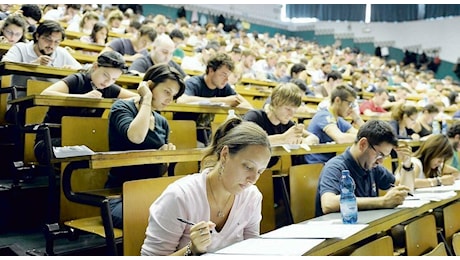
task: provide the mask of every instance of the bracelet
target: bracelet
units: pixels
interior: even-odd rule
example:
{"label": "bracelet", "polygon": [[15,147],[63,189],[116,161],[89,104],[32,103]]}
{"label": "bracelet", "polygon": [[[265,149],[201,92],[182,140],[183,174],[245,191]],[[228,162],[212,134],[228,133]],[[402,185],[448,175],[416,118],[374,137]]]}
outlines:
{"label": "bracelet", "polygon": [[402,168],[406,171],[411,171],[415,168],[414,167],[413,163],[411,163],[410,167],[405,167],[403,163]]}
{"label": "bracelet", "polygon": [[194,255],[191,249],[191,241],[188,243],[187,242],[186,248],[186,252],[185,250],[184,256],[192,256]]}
{"label": "bracelet", "polygon": [[437,185],[437,186],[441,186],[442,184],[440,177],[436,177]]}

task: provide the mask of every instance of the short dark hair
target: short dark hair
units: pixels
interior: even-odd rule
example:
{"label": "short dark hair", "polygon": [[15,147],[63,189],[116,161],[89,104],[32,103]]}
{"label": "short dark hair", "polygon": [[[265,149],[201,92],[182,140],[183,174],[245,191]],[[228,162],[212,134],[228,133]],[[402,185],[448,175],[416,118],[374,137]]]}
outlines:
{"label": "short dark hair", "polygon": [[460,122],[454,122],[449,128],[447,132],[447,136],[450,138],[454,138],[456,135],[460,135]]}
{"label": "short dark hair", "polygon": [[233,61],[229,55],[225,53],[218,53],[212,57],[208,60],[208,62],[206,70],[206,74],[208,74],[210,68],[211,68],[215,71],[224,66],[227,66],[231,72],[232,70],[233,72],[235,66]]}
{"label": "short dark hair", "polygon": [[38,22],[41,20],[42,16],[42,12],[39,6],[35,4],[23,4],[21,7],[22,12],[23,16],[32,18],[33,19],[37,22]]}
{"label": "short dark hair", "polygon": [[369,120],[359,128],[356,139],[355,143],[357,143],[361,138],[365,137],[371,145],[378,145],[384,142],[390,143],[394,146],[398,146],[398,139],[394,129],[388,122],[381,120]]}
{"label": "short dark hair", "polygon": [[48,36],[55,32],[58,32],[62,34],[61,40],[65,40],[65,29],[61,26],[59,22],[52,20],[45,20],[41,23],[40,23],[33,34],[33,37],[34,41],[38,41],[38,37],[43,35],[44,36]]}
{"label": "short dark hair", "polygon": [[169,34],[169,35],[171,39],[176,38],[180,38],[178,39],[184,40],[185,38],[183,32],[178,29],[173,29]]}
{"label": "short dark hair", "polygon": [[292,78],[293,74],[294,73],[299,73],[305,70],[306,70],[306,66],[302,63],[297,63],[295,64],[291,67],[290,74]]}
{"label": "short dark hair", "polygon": [[179,90],[177,94],[173,98],[175,101],[179,97],[185,92],[185,88],[184,77],[177,69],[165,63],[160,63],[150,67],[146,72],[143,77],[143,81],[151,80],[154,84],[151,90],[157,86],[160,83],[164,82],[169,79],[176,81],[179,85]]}

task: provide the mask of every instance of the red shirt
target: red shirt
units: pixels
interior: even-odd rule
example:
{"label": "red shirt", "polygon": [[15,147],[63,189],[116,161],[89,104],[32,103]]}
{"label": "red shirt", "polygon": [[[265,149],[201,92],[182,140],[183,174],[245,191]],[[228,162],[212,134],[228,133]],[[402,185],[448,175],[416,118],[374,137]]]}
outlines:
{"label": "red shirt", "polygon": [[369,109],[370,110],[373,112],[377,112],[382,113],[387,112],[386,110],[381,107],[376,106],[372,100],[364,100],[360,105],[360,113],[363,114],[365,110]]}

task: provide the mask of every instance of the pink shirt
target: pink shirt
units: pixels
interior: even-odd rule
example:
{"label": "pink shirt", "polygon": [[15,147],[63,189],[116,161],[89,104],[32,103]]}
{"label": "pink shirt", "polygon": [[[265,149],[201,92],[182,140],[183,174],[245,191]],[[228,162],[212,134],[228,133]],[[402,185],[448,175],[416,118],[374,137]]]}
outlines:
{"label": "pink shirt", "polygon": [[[186,219],[194,223],[210,220],[210,209],[206,194],[206,176],[210,169],[206,169],[201,173],[186,176],[169,185],[160,197],[151,205],[150,209],[149,224],[146,231],[146,237],[142,246],[141,255],[168,255],[184,247],[190,240],[190,226],[180,222],[176,218],[181,218]],[[236,196],[227,221],[219,233],[214,228],[211,235],[212,243],[208,248],[208,252],[213,252],[237,242],[250,238],[259,236],[260,230],[262,194],[254,184]]]}

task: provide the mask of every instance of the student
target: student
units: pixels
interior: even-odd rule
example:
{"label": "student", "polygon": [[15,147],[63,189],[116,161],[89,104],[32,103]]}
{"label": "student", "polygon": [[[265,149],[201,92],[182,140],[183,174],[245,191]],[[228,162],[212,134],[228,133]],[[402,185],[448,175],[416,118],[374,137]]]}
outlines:
{"label": "student", "polygon": [[429,135],[432,134],[432,124],[435,119],[439,113],[440,111],[438,107],[436,105],[432,104],[427,104],[423,109],[421,114],[419,115],[413,128],[413,129],[421,138]]}
{"label": "student", "polygon": [[106,47],[101,51],[101,53],[109,50],[113,51],[117,51],[123,55],[127,61],[131,62],[135,60],[144,56],[148,56],[148,47],[150,46],[157,36],[156,32],[152,27],[148,26],[142,26],[139,30],[139,35],[133,36],[129,38],[116,38],[107,43]]}
{"label": "student", "polygon": [[[319,143],[323,143],[334,142],[339,144],[344,143],[351,143],[355,140],[358,130],[351,124],[345,120],[345,117],[350,116],[358,125],[362,125],[364,123],[354,109],[357,94],[350,86],[340,85],[333,90],[330,97],[330,104],[327,109],[319,110],[313,117],[309,125],[307,130],[319,137]],[[322,153],[320,154],[310,154],[306,155],[308,163],[325,163],[336,154],[332,153]]]}
{"label": "student", "polygon": [[[169,142],[169,126],[167,120],[158,112],[164,109],[165,107],[184,93],[185,86],[182,75],[175,69],[165,64],[160,64],[152,66],[145,74],[144,77],[137,90],[140,96],[140,99],[122,100],[117,100],[112,106],[109,116],[109,146],[111,151],[140,150],[148,149],[171,150],[175,150],[175,145]],[[159,177],[166,172],[167,168],[165,164],[152,164],[148,165],[143,165],[111,168],[105,188],[117,188],[121,187],[125,181],[132,180]],[[110,200],[110,204],[114,227],[122,228],[122,201],[119,199]]]}
{"label": "student", "polygon": [[415,152],[411,158],[411,167],[413,170],[408,173],[403,173],[401,167],[396,168],[395,174],[397,178],[402,178],[402,174],[410,174],[413,179],[413,184],[412,189],[417,188],[429,187],[445,185],[453,185],[455,180],[460,178],[460,172],[455,168],[447,164],[445,162],[453,156],[453,148],[447,136],[440,134],[433,134],[427,138],[427,140],[420,145],[419,149]]}
{"label": "student", "polygon": [[[27,23],[21,15],[11,14],[7,18],[3,20],[3,24],[0,23],[0,43],[14,44],[18,42],[27,42],[26,36],[27,28]],[[0,59],[2,56],[0,53]]]}
{"label": "student", "polygon": [[400,104],[393,107],[391,112],[391,116],[392,120],[389,123],[393,128],[397,135],[398,139],[406,139],[419,140],[420,138],[419,134],[417,134],[413,128],[416,124],[418,117],[418,111],[416,107],[411,105]]}
{"label": "student", "polygon": [[[137,94],[114,84],[126,69],[126,65],[124,59],[118,52],[113,51],[109,51],[101,54],[88,72],[81,72],[70,75],[53,84],[41,92],[41,95],[47,95],[91,98],[96,100],[103,98],[119,98],[123,99],[137,97]],[[104,109],[94,109],[70,107],[50,107],[46,114],[43,122],[60,124],[63,116],[99,117],[103,115]],[[45,157],[46,149],[42,135],[37,134],[35,142],[34,152],[37,160],[43,162]],[[53,146],[61,146],[61,128],[49,128]]]}
{"label": "student", "polygon": [[[399,185],[399,180],[389,171],[381,165],[385,157],[389,156],[391,151],[395,149],[404,166],[404,171],[412,171],[410,158],[411,148],[408,146],[398,147],[398,140],[392,128],[387,122],[380,120],[370,120],[360,127],[355,142],[343,153],[329,160],[324,166],[320,175],[316,197],[316,216],[339,211],[340,185],[342,170],[348,170],[355,183],[355,193],[359,210],[383,208],[393,208],[399,205],[403,202],[409,191],[409,187],[403,185]],[[389,191],[383,196],[378,196],[378,189]],[[391,188],[394,184],[399,186]]]}
{"label": "student", "polygon": [[[186,89],[184,95],[177,100],[177,103],[188,103],[205,101],[214,102],[221,102],[230,107],[238,107],[252,109],[252,105],[243,97],[235,92],[235,91],[228,83],[228,78],[233,70],[234,68],[234,64],[230,56],[224,53],[219,53],[209,59],[207,64],[206,73],[203,75],[190,77],[186,82]],[[202,129],[197,129],[198,146],[206,146],[211,135],[211,123],[215,115],[213,114],[174,113],[174,119],[193,120],[197,122],[197,127]]]}
{"label": "student", "polygon": [[167,35],[163,34],[158,36],[154,41],[150,53],[135,60],[133,62],[129,68],[129,73],[136,74],[142,77],[148,69],[152,66],[156,64],[162,63],[166,63],[177,70],[182,74],[185,79],[188,75],[184,72],[179,64],[172,60],[173,54],[175,47],[174,43],[171,38]]}
{"label": "student", "polygon": [[[248,111],[242,118],[245,120],[254,122],[263,128],[268,134],[271,145],[296,144],[305,144],[309,145],[318,143],[319,141],[318,137],[308,132],[305,128],[303,124],[297,124],[292,121],[294,115],[302,102],[303,91],[298,86],[293,83],[283,83],[275,87],[270,97],[272,101],[268,104],[266,109],[252,110]],[[292,156],[292,161],[293,165],[306,163],[304,156]],[[272,157],[268,166],[269,168],[276,164],[280,157]]]}
{"label": "student", "polygon": [[384,88],[377,88],[374,93],[374,95],[371,99],[363,101],[360,105],[359,107],[360,109],[360,113],[367,116],[375,116],[380,117],[385,116],[389,116],[392,114],[391,113],[385,110],[382,106],[383,104],[387,102],[389,96],[388,91]]}
{"label": "student", "polygon": [[[206,168],[201,172],[181,178],[169,186],[150,208],[149,224],[146,231],[146,238],[141,250],[141,255],[198,255],[208,252],[213,252],[237,242],[259,236],[260,230],[262,194],[254,184],[265,170],[271,156],[270,143],[264,130],[252,122],[242,121],[238,118],[233,118],[224,122],[217,130],[203,160],[208,162]],[[196,224],[190,225],[177,221],[179,217]]]}
{"label": "student", "polygon": [[[40,23],[33,35],[33,41],[25,42],[18,42],[12,46],[4,56],[3,55],[2,61],[20,62],[35,64],[60,68],[79,69],[83,66],[64,48],[58,45],[65,39],[65,32],[62,26],[58,22],[50,20],[46,20]],[[12,85],[27,87],[27,80],[32,78],[29,76],[23,76],[13,75],[12,81]],[[25,91],[18,91],[18,97],[25,96]],[[39,80],[49,80],[48,78],[36,77]]]}
{"label": "student", "polygon": [[460,161],[458,157],[458,152],[460,149],[460,122],[454,122],[450,127],[448,130],[447,135],[451,144],[452,144],[453,148],[453,155],[452,160],[449,160],[451,166],[455,168],[459,171],[460,171]]}
{"label": "student", "polygon": [[[80,41],[85,43],[101,45],[104,46],[108,41],[108,34],[109,30],[106,24],[102,22],[97,22],[94,26],[90,35],[85,35],[80,37]],[[82,53],[89,55],[98,55],[99,53],[100,52],[90,51],[82,51]]]}

